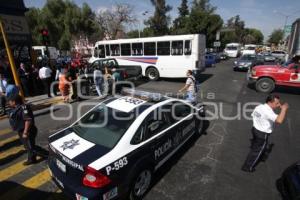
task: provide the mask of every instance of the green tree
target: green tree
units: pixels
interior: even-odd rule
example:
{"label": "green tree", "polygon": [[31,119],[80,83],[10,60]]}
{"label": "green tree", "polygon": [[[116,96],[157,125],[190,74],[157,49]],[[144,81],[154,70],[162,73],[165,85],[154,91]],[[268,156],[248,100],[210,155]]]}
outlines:
{"label": "green tree", "polygon": [[166,14],[172,9],[172,7],[166,4],[165,0],[151,0],[151,2],[155,8],[155,11],[153,16],[147,21],[146,20],[146,25],[148,25],[150,29],[152,29],[155,36],[165,35],[169,33],[169,27],[168,27],[170,20],[170,16]]}
{"label": "green tree", "polygon": [[44,7],[40,9],[36,8],[30,8],[28,12],[25,13],[32,35],[34,45],[42,45],[40,30],[43,28],[47,28],[49,32],[50,42],[50,46],[55,46],[63,50],[70,50],[73,41],[77,39],[81,36],[91,38],[99,40],[103,38],[103,33],[96,21],[95,14],[85,2],[80,9],[76,4],[69,0],[47,0],[47,1]]}
{"label": "green tree", "polygon": [[284,36],[284,31],[281,29],[277,29],[273,30],[273,31],[269,37],[268,42],[272,44],[278,45],[280,42],[281,41],[283,40]]}
{"label": "green tree", "polygon": [[243,39],[243,43],[246,44],[259,44],[263,43],[264,37],[264,36],[260,30],[252,28],[247,28],[246,27],[245,32]]}
{"label": "green tree", "polygon": [[188,2],[187,0],[182,0],[180,7],[178,7],[179,16],[173,21],[173,27],[171,28],[171,32],[174,34],[185,34],[187,33],[186,26],[188,18],[189,13]]}
{"label": "green tree", "polygon": [[209,2],[209,0],[201,0],[199,1],[195,0],[193,3],[192,9],[187,22],[187,27],[188,33],[195,34],[199,33],[204,34],[206,35],[207,41],[207,45],[208,47],[212,46],[212,45],[215,40],[216,33],[222,28],[223,22],[222,18],[218,15],[213,13],[216,9],[216,7],[212,6]]}

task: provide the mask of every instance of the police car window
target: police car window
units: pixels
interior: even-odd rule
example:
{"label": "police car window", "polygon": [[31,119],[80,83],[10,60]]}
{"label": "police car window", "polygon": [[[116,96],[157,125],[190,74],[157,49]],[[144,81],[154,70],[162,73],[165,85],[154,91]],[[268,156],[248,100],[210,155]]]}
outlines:
{"label": "police car window", "polygon": [[178,121],[187,116],[191,114],[192,114],[193,110],[192,110],[191,106],[188,105],[181,102],[175,102],[174,104],[173,102],[172,111],[172,117],[174,121]]}
{"label": "police car window", "polygon": [[167,116],[163,113],[158,112],[158,110],[154,110],[156,111],[151,112],[148,116],[146,120],[147,120],[146,127],[146,139],[150,138],[155,135],[159,133],[165,129],[169,127],[169,121],[167,120]]}
{"label": "police car window", "polygon": [[128,113],[119,111],[108,107],[104,104],[102,104],[91,111],[72,127],[73,130],[76,134],[85,139],[96,144],[104,146],[108,148],[113,148],[121,138],[133,122],[137,116],[137,114],[133,112]]}

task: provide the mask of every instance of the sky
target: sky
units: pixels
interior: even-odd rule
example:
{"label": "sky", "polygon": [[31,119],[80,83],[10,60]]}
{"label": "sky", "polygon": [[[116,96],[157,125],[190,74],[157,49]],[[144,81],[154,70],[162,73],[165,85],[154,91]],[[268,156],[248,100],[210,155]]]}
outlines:
{"label": "sky", "polygon": [[[225,23],[230,18],[236,15],[240,15],[241,20],[245,21],[246,28],[256,28],[262,31],[266,40],[271,33],[276,28],[283,28],[287,18],[287,25],[291,24],[298,18],[300,18],[300,0],[226,0],[210,0],[211,4],[217,7],[216,13],[222,17]],[[137,0],[133,1],[127,0],[73,0],[79,7],[84,2],[88,3],[91,8],[96,12],[107,9],[111,9],[115,3],[124,3],[131,4],[134,8],[134,15],[139,19],[137,24],[133,25],[128,29],[136,29],[136,26],[143,27],[143,20],[144,20],[153,14],[154,10],[150,0]],[[181,0],[166,0],[167,4],[171,5],[173,8],[170,13],[172,19],[176,18],[178,11],[177,7],[181,4]],[[46,0],[24,0],[26,7],[41,7],[45,4]],[[145,11],[149,11],[146,15],[142,15]],[[188,0],[189,4],[191,4],[192,0]]]}

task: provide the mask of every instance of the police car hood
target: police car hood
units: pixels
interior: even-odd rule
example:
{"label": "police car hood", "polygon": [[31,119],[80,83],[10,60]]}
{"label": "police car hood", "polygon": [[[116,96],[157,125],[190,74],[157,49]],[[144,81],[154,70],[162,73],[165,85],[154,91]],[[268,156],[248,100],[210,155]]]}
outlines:
{"label": "police car hood", "polygon": [[111,149],[84,139],[77,135],[72,129],[73,128],[69,128],[59,133],[49,137],[49,143],[50,147],[55,153],[65,157],[71,160],[76,163],[86,166],[98,159],[109,152]]}

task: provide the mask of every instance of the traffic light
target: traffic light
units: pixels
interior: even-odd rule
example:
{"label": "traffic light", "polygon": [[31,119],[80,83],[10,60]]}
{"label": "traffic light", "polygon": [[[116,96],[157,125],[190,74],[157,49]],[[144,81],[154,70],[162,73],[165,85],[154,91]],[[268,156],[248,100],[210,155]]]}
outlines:
{"label": "traffic light", "polygon": [[48,46],[49,44],[49,34],[48,29],[44,28],[41,30],[42,37],[42,41],[45,46]]}

